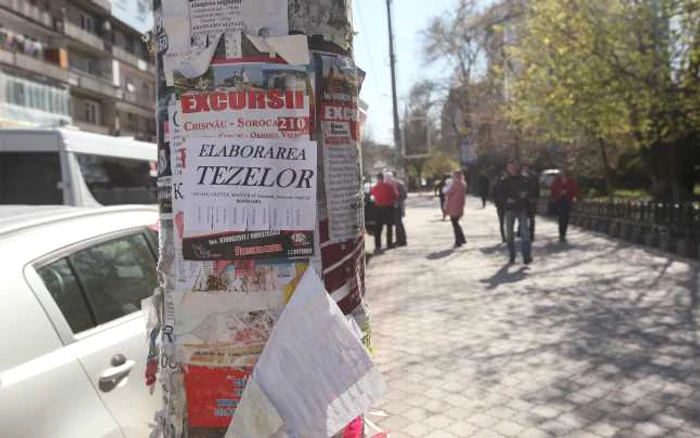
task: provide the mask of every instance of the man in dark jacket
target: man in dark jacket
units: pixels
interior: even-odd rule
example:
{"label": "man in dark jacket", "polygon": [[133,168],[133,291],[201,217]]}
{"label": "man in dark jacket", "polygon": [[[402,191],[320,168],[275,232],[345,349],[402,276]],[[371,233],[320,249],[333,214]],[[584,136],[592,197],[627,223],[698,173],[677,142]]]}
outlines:
{"label": "man in dark jacket", "polygon": [[493,195],[494,201],[497,211],[499,223],[499,228],[503,243],[507,242],[506,241],[505,226],[505,208],[502,188],[504,179],[507,177],[507,173],[504,172],[498,179],[494,185],[493,190]]}
{"label": "man in dark jacket", "polygon": [[506,236],[511,264],[515,262],[516,256],[515,236],[514,229],[515,221],[518,221],[521,239],[521,248],[523,261],[526,265],[532,263],[530,232],[528,225],[528,209],[531,203],[531,191],[529,180],[522,175],[519,171],[519,167],[515,160],[509,160],[507,167],[508,176],[503,180],[501,188],[505,212],[506,232]]}
{"label": "man in dark jacket", "polygon": [[485,208],[489,192],[490,184],[489,180],[486,174],[482,174],[479,180],[479,194],[482,201],[482,208]]}
{"label": "man in dark jacket", "polygon": [[522,175],[527,179],[530,194],[529,199],[529,203],[527,212],[530,234],[530,240],[532,243],[535,239],[535,219],[537,211],[537,205],[540,195],[539,179],[534,171],[533,173],[528,165],[522,165]]}
{"label": "man in dark jacket", "polygon": [[387,178],[389,183],[396,189],[398,196],[394,212],[394,222],[396,230],[396,246],[402,247],[407,245],[407,240],[406,231],[403,223],[403,219],[405,216],[405,202],[407,198],[407,192],[406,187],[403,181],[399,180],[394,172],[391,172]]}

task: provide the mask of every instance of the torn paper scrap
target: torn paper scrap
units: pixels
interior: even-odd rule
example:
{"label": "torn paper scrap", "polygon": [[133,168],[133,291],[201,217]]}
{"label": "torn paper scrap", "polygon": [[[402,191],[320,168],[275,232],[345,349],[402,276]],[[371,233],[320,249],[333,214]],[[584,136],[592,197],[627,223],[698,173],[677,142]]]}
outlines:
{"label": "torn paper scrap", "polygon": [[277,37],[270,37],[266,38],[249,35],[245,35],[258,51],[271,54],[271,56],[278,55],[290,65],[306,65],[310,63],[310,58],[308,46],[308,37],[305,35],[292,35]]}
{"label": "torn paper scrap", "polygon": [[383,394],[385,387],[381,376],[337,305],[326,292],[320,279],[314,270],[307,270],[290,301],[280,316],[256,366],[252,378],[265,394],[284,421],[284,429],[291,437],[322,438],[331,437],[372,406]]}
{"label": "torn paper scrap", "polygon": [[262,391],[254,379],[249,379],[241,397],[241,401],[232,419],[231,425],[235,424],[235,427],[229,426],[225,438],[248,438],[252,437],[261,438],[271,438],[283,427],[283,421],[279,414],[268,398]]}
{"label": "torn paper scrap", "polygon": [[203,75],[208,70],[219,43],[222,34],[218,34],[209,39],[207,47],[202,49],[190,49],[178,51],[171,49],[163,56],[164,70],[166,77],[166,82],[169,86],[174,84],[175,72],[186,78],[191,79],[197,78]]}

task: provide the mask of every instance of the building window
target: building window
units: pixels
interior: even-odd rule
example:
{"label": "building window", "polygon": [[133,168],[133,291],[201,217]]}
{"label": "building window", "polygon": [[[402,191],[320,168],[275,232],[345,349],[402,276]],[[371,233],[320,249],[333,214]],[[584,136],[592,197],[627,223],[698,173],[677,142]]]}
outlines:
{"label": "building window", "polygon": [[89,124],[98,125],[100,124],[100,107],[98,103],[90,101],[83,102],[84,116],[84,121]]}
{"label": "building window", "polygon": [[11,103],[21,106],[26,106],[26,98],[25,87],[23,83],[18,81],[10,81],[10,85],[12,88],[11,99]]}
{"label": "building window", "polygon": [[127,131],[133,132],[137,132],[138,130],[138,119],[136,115],[132,113],[128,113],[127,116]]}
{"label": "building window", "polygon": [[131,54],[135,54],[135,45],[134,38],[130,36],[128,36],[127,35],[125,43],[126,41],[125,47],[126,51]]}
{"label": "building window", "polygon": [[86,13],[80,13],[80,25],[82,29],[86,31],[91,33],[96,34],[96,25],[94,17]]}

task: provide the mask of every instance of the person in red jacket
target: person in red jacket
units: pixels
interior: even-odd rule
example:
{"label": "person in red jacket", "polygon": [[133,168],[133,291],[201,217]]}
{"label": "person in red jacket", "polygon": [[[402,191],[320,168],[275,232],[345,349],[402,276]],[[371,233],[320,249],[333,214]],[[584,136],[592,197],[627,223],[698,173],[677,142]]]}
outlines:
{"label": "person in red jacket", "polygon": [[551,187],[551,193],[557,207],[559,223],[559,236],[561,242],[566,242],[566,236],[569,223],[570,214],[574,203],[580,198],[580,188],[575,178],[569,175],[566,170],[562,170],[560,174],[553,181]]}
{"label": "person in red jacket", "polygon": [[394,248],[393,239],[393,231],[392,226],[394,222],[394,210],[399,198],[399,194],[395,187],[384,180],[384,175],[380,172],[377,176],[377,182],[371,190],[371,194],[374,198],[375,202],[376,226],[375,227],[375,251],[381,251],[381,240],[382,230],[386,225],[387,229],[387,248]]}

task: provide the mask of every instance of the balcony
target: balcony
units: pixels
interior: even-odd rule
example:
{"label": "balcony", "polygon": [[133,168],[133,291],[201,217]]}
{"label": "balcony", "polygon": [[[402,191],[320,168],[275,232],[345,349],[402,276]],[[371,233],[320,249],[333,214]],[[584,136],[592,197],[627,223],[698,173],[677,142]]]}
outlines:
{"label": "balcony", "polygon": [[89,32],[70,22],[66,21],[64,24],[64,31],[66,35],[102,53],[106,50],[104,40],[99,36],[90,32]]}
{"label": "balcony", "polygon": [[111,129],[109,126],[92,124],[80,120],[74,119],[73,124],[82,130],[88,132],[98,134],[107,135],[111,135]]}
{"label": "balcony", "polygon": [[130,53],[124,49],[117,46],[112,46],[112,52],[113,56],[117,59],[133,66],[152,75],[155,75],[155,66],[150,62],[142,59]]}
{"label": "balcony", "polygon": [[98,76],[97,76],[77,70],[72,70],[69,74],[69,83],[73,86],[95,93],[112,98],[117,98],[117,90],[111,82]]}
{"label": "balcony", "polygon": [[123,100],[129,103],[154,111],[155,109],[155,100],[147,96],[137,93],[123,92]]}
{"label": "balcony", "polygon": [[56,80],[64,83],[68,81],[68,72],[55,65],[55,64],[22,54],[0,49],[0,63],[22,70]]}
{"label": "balcony", "polygon": [[0,0],[0,7],[3,7],[27,18],[49,28],[54,29],[54,21],[52,16],[48,12],[37,7],[24,0]]}

